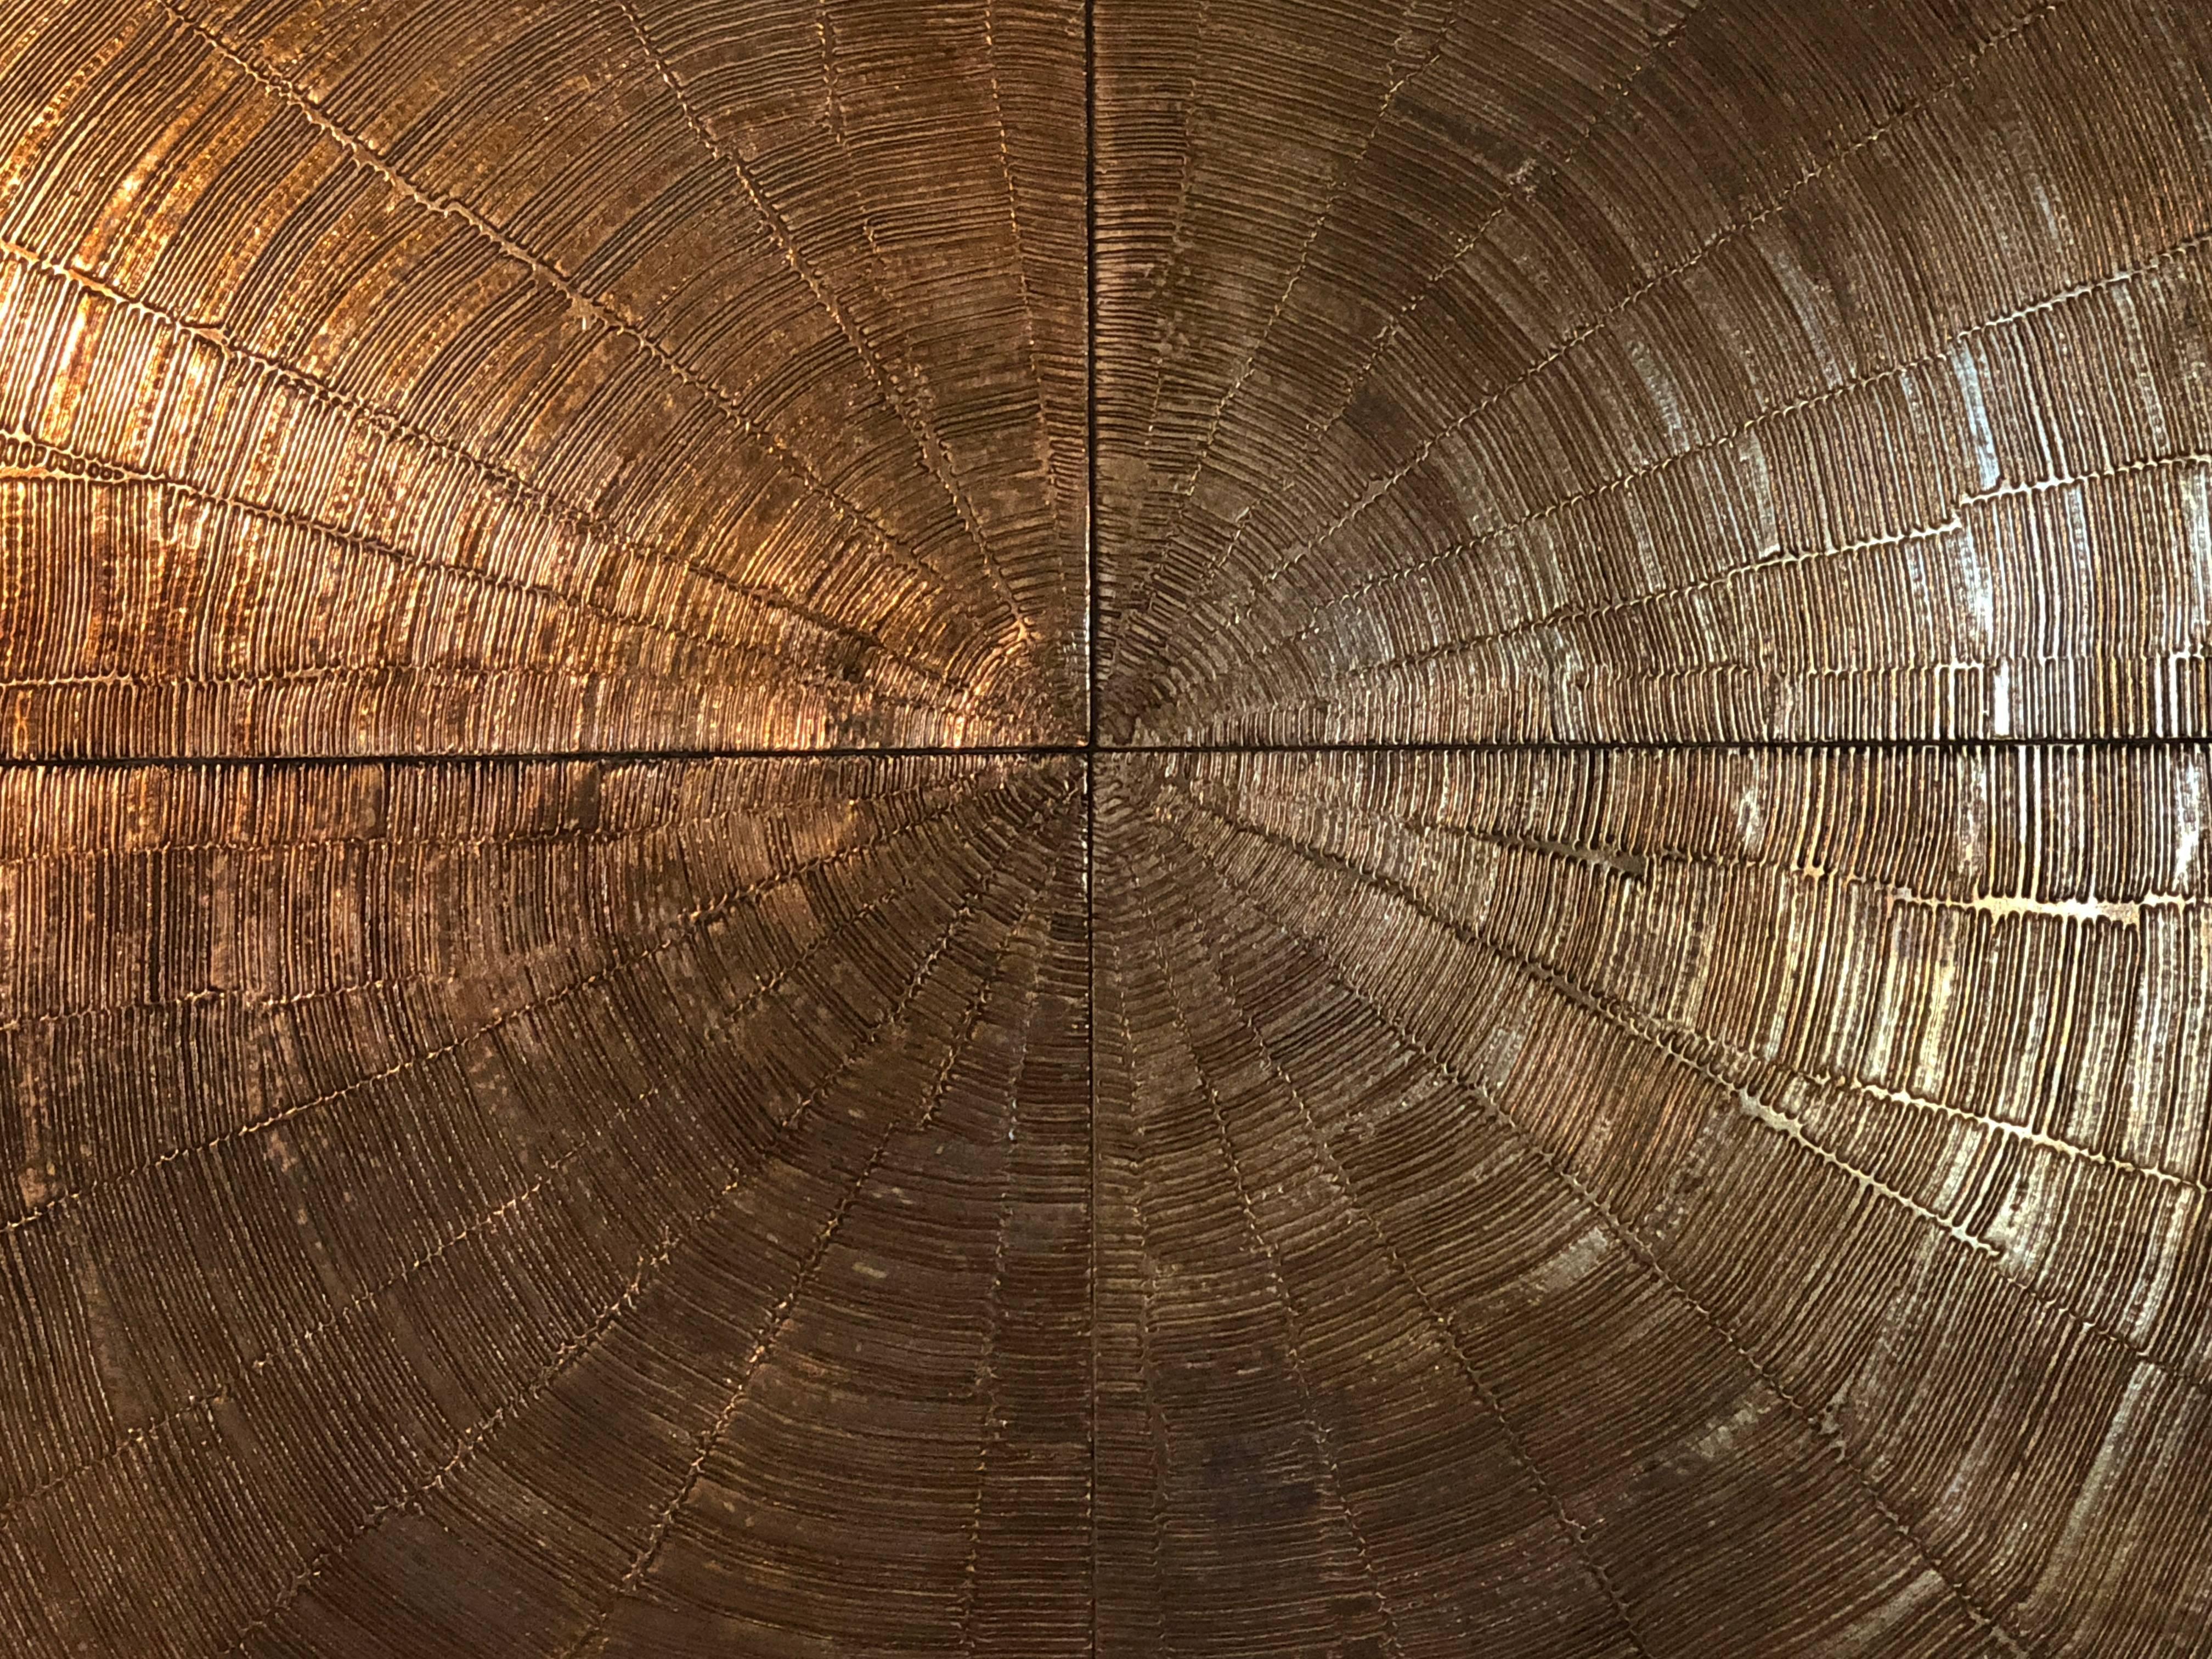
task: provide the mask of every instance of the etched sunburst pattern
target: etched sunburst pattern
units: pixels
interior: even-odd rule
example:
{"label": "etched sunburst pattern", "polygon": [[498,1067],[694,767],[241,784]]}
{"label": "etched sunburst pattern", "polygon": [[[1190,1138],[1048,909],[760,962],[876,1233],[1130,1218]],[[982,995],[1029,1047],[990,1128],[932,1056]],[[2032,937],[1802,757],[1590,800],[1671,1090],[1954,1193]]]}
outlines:
{"label": "etched sunburst pattern", "polygon": [[0,1650],[35,1659],[830,1659],[830,1656],[2190,1659],[2212,1636],[2212,10],[2180,0],[0,0]]}

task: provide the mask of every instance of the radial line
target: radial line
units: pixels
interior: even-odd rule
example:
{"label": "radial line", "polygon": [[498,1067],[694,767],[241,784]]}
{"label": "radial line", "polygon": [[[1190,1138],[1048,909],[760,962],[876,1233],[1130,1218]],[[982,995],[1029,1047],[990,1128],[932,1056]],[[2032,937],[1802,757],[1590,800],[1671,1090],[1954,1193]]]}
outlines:
{"label": "radial line", "polygon": [[[1340,991],[1370,1010],[1407,1051],[1418,1056],[1529,1149],[1540,1165],[1601,1223],[1648,1277],[1686,1307],[1751,1370],[1760,1384],[1790,1410],[1860,1488],[1869,1504],[1939,1577],[1973,1621],[1990,1630],[2013,1654],[2025,1659],[2025,1648],[2011,1630],[1981,1606],[1864,1472],[1839,1434],[1823,1430],[1814,1414],[1752,1350],[1737,1339],[1726,1323],[1673,1276],[1643,1238],[1483,1085],[1419,1042],[1369,996],[1343,980],[1316,937],[1267,915],[1239,893],[1237,902],[1273,931],[1297,941],[1322,961],[1324,972]],[[1201,849],[1193,847],[1226,890],[1228,876]]]}

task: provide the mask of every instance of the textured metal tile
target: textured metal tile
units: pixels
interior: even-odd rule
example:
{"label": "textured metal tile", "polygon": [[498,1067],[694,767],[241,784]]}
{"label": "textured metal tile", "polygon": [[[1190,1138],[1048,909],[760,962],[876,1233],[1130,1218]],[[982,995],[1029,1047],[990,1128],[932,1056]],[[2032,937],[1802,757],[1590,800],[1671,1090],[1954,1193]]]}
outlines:
{"label": "textured metal tile", "polygon": [[2206,630],[2212,616],[2212,31],[2190,0],[14,0],[0,12],[0,1650],[37,1656],[2169,1656],[2212,1650],[2212,1079]]}

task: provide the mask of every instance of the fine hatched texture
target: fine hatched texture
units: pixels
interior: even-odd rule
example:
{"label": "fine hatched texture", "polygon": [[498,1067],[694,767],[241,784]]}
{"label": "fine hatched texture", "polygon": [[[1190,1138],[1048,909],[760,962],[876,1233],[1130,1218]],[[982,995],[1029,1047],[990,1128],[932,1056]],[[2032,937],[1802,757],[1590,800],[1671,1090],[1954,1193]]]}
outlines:
{"label": "fine hatched texture", "polygon": [[2190,1659],[2212,1632],[2212,12],[2179,0],[0,0],[0,1650],[35,1659],[813,1659],[914,1655],[1502,1659]]}

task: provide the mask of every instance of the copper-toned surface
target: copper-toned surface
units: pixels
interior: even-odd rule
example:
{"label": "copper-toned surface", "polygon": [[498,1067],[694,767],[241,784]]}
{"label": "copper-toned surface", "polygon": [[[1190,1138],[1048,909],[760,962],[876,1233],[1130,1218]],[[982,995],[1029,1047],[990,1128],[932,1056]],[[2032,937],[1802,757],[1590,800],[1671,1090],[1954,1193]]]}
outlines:
{"label": "copper-toned surface", "polygon": [[0,1652],[271,1659],[890,1655],[2117,1657],[2212,1654],[2212,23],[2196,0],[0,0]]}
{"label": "copper-toned surface", "polygon": [[[1066,1650],[1087,1628],[1086,1170],[1080,781],[1073,762],[884,761],[115,769],[9,781],[10,1157],[21,1191],[5,1237],[11,1297],[36,1332],[5,1352],[6,1623],[12,1646],[50,1652],[492,1652],[791,1650],[898,1626],[935,1642]],[[33,931],[96,913],[106,925],[76,949]]]}
{"label": "copper-toned surface", "polygon": [[1105,729],[1115,737],[1249,740],[1790,738],[2203,734],[2212,717],[2203,652],[2212,578],[2205,483],[2212,417],[2204,325],[2212,277],[2212,149],[2207,134],[2212,15],[2178,0],[1589,1],[1360,8],[1133,0],[1100,9],[1099,494],[1105,565]]}
{"label": "copper-toned surface", "polygon": [[[1065,740],[1081,717],[1081,139],[1039,104],[1080,92],[1080,21],[1063,7],[966,7],[920,33],[902,6],[712,5],[654,0],[216,7],[200,0],[17,1],[0,18],[0,331],[9,746],[15,754],[257,754]],[[1012,96],[999,92],[1000,59],[1027,68]]]}
{"label": "copper-toned surface", "polygon": [[[2191,830],[2206,809],[2208,753],[1978,749],[1948,751],[1124,757],[1100,764],[1097,1047],[1102,1645],[1121,1652],[1294,1650],[1317,1626],[1357,1650],[1529,1654],[2191,1652],[2212,1626],[2212,1241],[2204,1232],[2211,884]],[[2095,802],[2106,832],[2093,847],[2063,832]]]}

